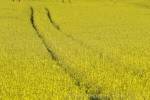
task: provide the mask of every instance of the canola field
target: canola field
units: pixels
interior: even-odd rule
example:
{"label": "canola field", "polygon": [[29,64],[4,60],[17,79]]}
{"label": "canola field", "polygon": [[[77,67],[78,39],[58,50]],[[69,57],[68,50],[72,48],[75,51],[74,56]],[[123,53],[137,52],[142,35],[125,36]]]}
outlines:
{"label": "canola field", "polygon": [[150,22],[150,0],[72,0],[1,0],[0,7],[0,100],[150,100]]}

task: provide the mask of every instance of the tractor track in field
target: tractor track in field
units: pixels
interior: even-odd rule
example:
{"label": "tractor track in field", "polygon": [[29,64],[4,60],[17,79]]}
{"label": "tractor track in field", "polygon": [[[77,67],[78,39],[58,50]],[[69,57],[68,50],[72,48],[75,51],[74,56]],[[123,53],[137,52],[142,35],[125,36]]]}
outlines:
{"label": "tractor track in field", "polygon": [[[92,89],[91,84],[89,85],[82,85],[80,84],[84,81],[80,81],[77,76],[79,75],[71,69],[70,66],[67,65],[55,51],[56,50],[54,50],[50,47],[49,46],[46,42],[46,41],[40,32],[39,28],[36,26],[35,17],[34,13],[36,12],[34,11],[33,7],[30,7],[31,14],[30,17],[30,21],[34,30],[35,30],[36,34],[42,42],[44,46],[48,52],[49,56],[53,59],[51,60],[54,60],[58,66],[60,66],[63,71],[70,76],[70,77],[74,82],[75,86],[76,86],[81,90],[83,88],[85,89],[84,93],[87,94],[87,95],[89,99],[90,100],[110,100],[110,98],[106,96],[105,97],[101,97],[99,96],[101,91],[100,92],[99,86],[97,89],[98,91],[90,93],[89,90]],[[46,13],[50,21],[54,28],[58,30],[59,31],[60,31],[60,27],[53,21],[50,13],[48,9],[44,9],[48,12]]]}
{"label": "tractor track in field", "polygon": [[31,21],[32,26],[36,32],[38,37],[39,37],[43,44],[46,49],[51,57],[52,57],[52,59],[56,61],[57,59],[58,61],[58,59],[54,52],[50,49],[49,48],[42,36],[39,31],[37,27],[36,26],[34,18],[34,11],[33,7],[30,7],[31,13],[30,21]]}
{"label": "tractor track in field", "polygon": [[[49,10],[47,9],[49,8],[45,8],[45,9],[47,13],[48,18],[50,22],[54,27],[54,28],[58,30],[59,32],[63,34],[68,38],[69,38],[73,41],[77,43],[81,46],[91,51],[92,52],[97,52],[98,57],[102,58],[106,57],[111,60],[110,61],[110,62],[116,65],[118,62],[114,61],[116,60],[110,59],[112,58],[108,56],[110,55],[104,55],[103,52],[99,51],[96,50],[89,45],[83,42],[83,41],[76,38],[71,35],[66,33],[67,32],[63,32],[59,25],[54,22],[56,21],[53,20]],[[105,96],[103,97],[98,97],[96,96],[102,94],[100,93],[95,93],[91,95],[91,93],[85,92],[89,95],[90,94],[89,100],[110,100],[110,97]],[[86,92],[87,91],[91,88],[87,86],[86,88],[87,88]],[[55,28],[55,24],[56,25],[60,28],[58,29],[59,28]],[[120,64],[120,61],[119,62]]]}
{"label": "tractor track in field", "polygon": [[93,51],[94,52],[96,51],[94,50],[89,46],[82,41],[73,37],[73,36],[68,34],[65,32],[63,32],[59,25],[60,24],[58,24],[54,21],[48,8],[45,8],[46,13],[49,20],[53,27],[61,33],[65,35],[66,37],[72,39],[70,40],[74,41],[83,47],[86,47],[84,48],[89,49]]}
{"label": "tractor track in field", "polygon": [[47,46],[45,39],[44,41],[44,37],[42,37],[41,33],[40,33],[38,28],[36,26],[34,16],[34,11],[33,7],[30,7],[31,13],[30,21],[31,21],[32,26],[36,32],[36,34],[42,42],[44,46],[48,52],[50,56],[51,58],[52,56],[52,58],[58,65],[58,67],[59,65],[64,72],[65,70],[65,73],[69,74],[70,77],[75,81],[75,85],[80,88],[80,81],[75,78],[73,74],[74,73],[71,73],[67,71],[68,69],[66,68],[70,68],[68,66],[63,64],[61,60],[60,62],[60,58],[55,54],[56,53],[51,50],[53,49],[50,49],[48,45]]}
{"label": "tractor track in field", "polygon": [[[61,60],[60,62],[60,57],[56,54],[57,53],[53,51],[55,50],[51,50],[53,49],[49,47],[46,42],[43,36],[41,35],[42,33],[41,34],[37,26],[36,25],[35,21],[34,17],[35,19],[34,15],[34,11],[33,7],[30,7],[31,13],[30,21],[31,21],[32,26],[36,32],[36,34],[42,42],[44,46],[48,52],[48,53],[52,59],[53,60],[60,66],[61,66],[66,73],[68,73],[66,68],[69,68],[65,66],[64,65],[62,62]],[[70,75],[71,77],[73,76],[71,75]]]}
{"label": "tractor track in field", "polygon": [[[78,39],[76,39],[72,36],[63,32],[58,24],[56,24],[56,23],[52,18],[52,17],[48,8],[45,8],[47,15],[48,18],[50,22],[53,26],[54,28],[58,30],[58,31],[62,33],[67,37],[74,41],[78,42],[80,42],[76,40]],[[81,44],[83,43],[78,43]]]}
{"label": "tractor track in field", "polygon": [[67,32],[62,32],[64,31],[60,28],[59,24],[56,24],[56,23],[53,19],[48,8],[45,8],[47,15],[48,18],[50,22],[53,26],[53,27],[59,31],[59,32],[63,34],[68,38],[69,38],[73,41],[77,43],[81,46],[88,50],[89,50],[94,53],[95,51],[97,53],[98,57],[103,59],[105,57],[109,58],[111,61],[111,63],[116,64],[119,62],[115,62],[117,61],[111,59],[109,56],[110,55],[104,55],[104,53],[100,51],[96,50],[86,43],[85,43],[81,40],[76,38],[71,35],[66,33]]}
{"label": "tractor track in field", "polygon": [[[64,35],[68,38],[69,38],[73,41],[74,41],[79,44],[79,45],[84,47],[84,48],[92,50],[92,52],[94,52],[96,51],[89,46],[84,43],[78,39],[75,38],[71,35],[67,34],[67,33],[62,31],[59,25],[60,24],[58,24],[54,21],[50,12],[48,8],[45,8],[46,13],[49,20],[53,27],[58,31]],[[90,86],[80,86],[80,83],[82,83],[78,80],[76,80],[75,79],[77,78],[75,77],[74,76],[73,74],[73,79],[75,80],[75,85],[76,84],[79,88],[86,88],[85,93],[89,96],[89,100],[109,100],[111,99],[107,96],[103,96],[101,97],[99,96],[101,93],[100,87],[97,87],[96,92],[92,93],[88,91],[93,87],[89,87],[92,85],[90,83]],[[101,57],[101,52],[100,55]],[[62,66],[64,65],[59,65]]]}
{"label": "tractor track in field", "polygon": [[48,8],[45,8],[47,15],[49,20],[52,25],[56,30],[61,31],[61,30],[58,24],[55,23],[55,21],[53,21],[50,11],[49,12]]}

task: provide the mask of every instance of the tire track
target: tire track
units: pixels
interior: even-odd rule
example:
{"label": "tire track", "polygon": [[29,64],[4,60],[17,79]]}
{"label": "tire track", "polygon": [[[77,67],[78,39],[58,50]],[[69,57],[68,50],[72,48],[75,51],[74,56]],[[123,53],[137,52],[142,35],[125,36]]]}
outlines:
{"label": "tire track", "polygon": [[61,31],[59,25],[56,24],[55,21],[53,21],[50,11],[46,8],[45,9],[50,22],[53,26],[53,27],[59,31]]}
{"label": "tire track", "polygon": [[46,49],[51,57],[52,57],[53,60],[57,61],[58,59],[58,58],[54,52],[49,48],[44,39],[40,33],[37,27],[36,26],[34,18],[34,12],[33,7],[30,7],[31,13],[30,21],[32,25],[32,26],[36,32],[37,36],[39,37],[43,44]]}
{"label": "tire track", "polygon": [[40,39],[45,47],[49,54],[56,63],[59,67],[60,66],[63,71],[69,75],[72,80],[73,78],[74,83],[75,81],[75,86],[76,86],[80,89],[81,89],[81,85],[79,84],[81,84],[80,80],[79,80],[75,77],[75,73],[69,69],[69,66],[64,64],[60,59],[61,59],[51,48],[47,45],[45,39],[44,41],[44,37],[42,37],[41,33],[40,33],[38,28],[37,27],[35,23],[34,15],[34,11],[33,7],[30,7],[31,13],[30,17],[30,21],[32,25],[32,26],[36,32],[36,34]]}
{"label": "tire track", "polygon": [[[94,92],[89,92],[92,88],[93,90],[93,86],[96,86],[94,85],[89,83],[87,86],[87,84],[83,84],[81,83],[86,83],[78,78],[80,78],[82,77],[69,66],[66,64],[65,63],[57,53],[50,47],[49,46],[46,42],[44,38],[41,34],[37,26],[36,25],[34,17],[34,11],[33,7],[30,7],[31,13],[30,21],[31,21],[32,26],[36,32],[37,35],[40,39],[45,47],[49,54],[52,58],[57,64],[59,66],[60,66],[63,71],[70,76],[70,77],[74,82],[75,86],[76,86],[81,90],[85,89],[84,92],[88,97],[89,100],[110,100],[110,98],[106,96],[102,96],[101,98],[100,94],[101,96],[101,91],[99,87],[97,85],[96,88],[97,86],[96,90],[94,89],[96,91]],[[47,11],[47,15],[50,20],[50,21],[54,28],[55,28],[60,31],[60,28],[58,28],[59,26],[53,21],[50,13],[48,9],[44,9]]]}
{"label": "tire track", "polygon": [[[71,35],[67,34],[67,33],[62,31],[59,25],[57,24],[59,26],[59,30],[57,29],[60,33],[64,34],[67,38],[69,38],[73,41],[74,41],[85,48],[91,51],[92,52],[97,52],[98,57],[102,58],[103,60],[104,58],[105,57],[112,59],[107,55],[104,55],[104,53],[96,50],[89,45],[88,45],[82,41],[76,38]],[[93,87],[86,86],[86,90],[87,88],[86,92],[89,96],[89,100],[112,100],[110,98],[112,97],[106,96],[105,95],[101,97],[98,95],[101,95],[101,91],[99,90],[101,89],[97,89],[97,91],[100,91],[100,92],[95,93],[97,92],[93,93],[87,91],[89,90]],[[51,24],[53,25],[54,22],[56,24],[52,18],[52,17],[48,8],[45,8],[45,9],[47,13],[48,18]],[[110,62],[116,65],[116,61],[115,60],[110,60],[113,62]]]}
{"label": "tire track", "polygon": [[[73,36],[63,32],[60,28],[61,27],[57,24],[56,23],[52,18],[52,16],[48,8],[45,8],[46,13],[49,20],[53,27],[59,31],[59,32],[63,34],[68,38],[69,38],[73,41],[74,41],[80,45],[86,48],[87,49],[93,50],[91,51],[94,52],[95,52],[92,48],[87,45],[86,45],[81,41],[73,37]],[[110,97],[106,96],[99,97],[101,96],[98,95],[101,95],[101,91],[99,87],[98,86],[94,93],[93,92],[89,92],[90,89],[92,89],[92,87],[90,87],[91,85],[90,83],[90,86],[86,86],[82,87],[84,86],[81,87],[80,84],[81,83],[78,79],[76,82],[77,86],[79,86],[80,88],[86,88],[85,93],[89,96],[89,100],[110,100]],[[99,55],[101,56],[103,54],[100,53]]]}
{"label": "tire track", "polygon": [[[57,24],[56,23],[52,18],[51,14],[48,8],[45,8],[45,10],[47,14],[47,16],[50,22],[56,30],[57,30],[63,34],[68,38],[69,38],[73,41],[74,41],[79,44],[83,47],[86,47],[84,48],[92,50],[92,52],[97,52],[91,48],[91,47],[87,45],[82,41],[73,37],[72,35],[68,34],[67,33],[62,31],[59,25]],[[100,54],[101,56],[101,53]]]}
{"label": "tire track", "polygon": [[[59,26],[59,30],[57,30],[66,36],[66,37],[72,39],[70,40],[74,41],[80,45],[88,50],[89,50],[94,53],[95,52],[96,52],[98,57],[104,59],[105,57],[111,59],[111,63],[115,64],[116,65],[118,63],[122,63],[120,61],[116,62],[117,61],[110,58],[112,57],[109,57],[109,55],[104,54],[102,51],[96,50],[93,48],[91,47],[93,46],[91,46],[86,43],[83,43],[85,42],[81,40],[76,38],[71,35],[66,33],[67,32],[63,32],[58,24],[56,25]],[[48,8],[45,8],[45,9],[47,13],[48,18],[51,24],[54,25],[52,24],[56,22],[52,19],[50,12]],[[49,16],[50,14],[50,18]]]}

